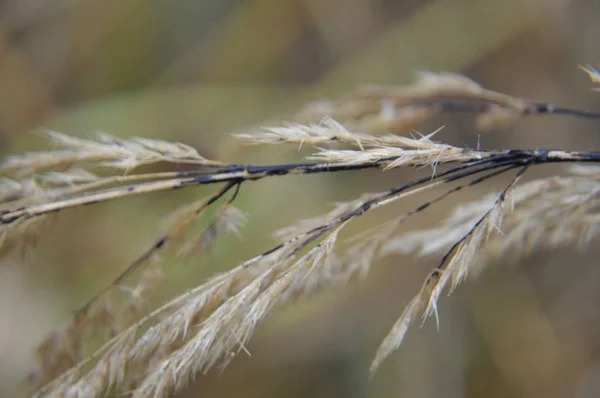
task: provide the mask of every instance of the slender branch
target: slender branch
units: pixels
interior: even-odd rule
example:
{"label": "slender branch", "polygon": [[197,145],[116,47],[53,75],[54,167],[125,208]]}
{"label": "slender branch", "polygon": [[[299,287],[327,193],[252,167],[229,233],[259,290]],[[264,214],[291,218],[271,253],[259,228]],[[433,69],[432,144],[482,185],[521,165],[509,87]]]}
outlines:
{"label": "slender branch", "polygon": [[[74,207],[93,204],[139,194],[183,188],[187,186],[210,184],[233,181],[240,182],[251,180],[258,180],[266,177],[291,175],[324,173],[375,168],[385,168],[394,163],[397,158],[393,157],[367,163],[332,163],[290,164],[267,166],[230,166],[214,171],[189,171],[178,173],[179,178],[125,186],[91,193],[77,197],[39,205],[35,205],[13,210],[6,210],[0,213],[0,224],[10,224],[18,220],[29,218]],[[585,162],[600,162],[600,152],[574,152],[558,150],[504,150],[478,151],[465,149],[465,153],[469,153],[476,157],[487,159],[491,162],[496,162],[511,159],[517,163],[523,159],[529,159],[534,163]],[[464,165],[473,165],[472,161],[467,161]]]}
{"label": "slender branch", "polygon": [[[115,286],[120,284],[130,275],[143,264],[156,252],[162,248],[172,239],[173,235],[171,234],[165,234],[151,245],[144,253],[137,258],[117,277],[109,284],[94,296],[84,305],[75,311],[75,319],[76,321],[85,316],[91,305],[95,302],[110,289]],[[195,214],[198,214],[204,210],[224,195],[233,188],[237,187],[233,197],[229,201],[230,204],[238,194],[241,183],[233,180],[228,183],[199,207],[195,210]]]}
{"label": "slender branch", "polygon": [[422,106],[436,109],[441,112],[449,113],[453,112],[476,113],[483,113],[490,112],[495,107],[513,111],[523,116],[536,115],[540,116],[547,115],[551,116],[554,115],[558,116],[563,115],[583,118],[588,119],[600,119],[600,113],[562,107],[547,103],[527,102],[522,107],[518,107],[511,104],[498,101],[488,100],[484,100],[479,98],[467,99],[459,99],[455,98],[443,99],[438,98],[429,100],[412,102],[405,106]]}
{"label": "slender branch", "polygon": [[550,104],[534,103],[535,109],[532,113],[537,114],[564,115],[578,117],[588,119],[600,119],[600,113],[581,110],[560,107]]}
{"label": "slender branch", "polygon": [[450,257],[459,246],[468,239],[479,226],[485,221],[497,204],[505,200],[508,191],[514,187],[519,179],[523,176],[527,169],[531,166],[531,162],[527,161],[522,167],[512,180],[510,184],[503,190],[493,205],[470,229],[462,238],[455,242],[441,258],[434,271],[429,278],[435,277],[444,267]]}
{"label": "slender branch", "polygon": [[[519,163],[515,165],[514,160],[510,159],[502,162],[487,164],[488,160],[468,163],[439,173],[435,176],[422,178],[391,189],[364,203],[355,209],[328,223],[318,226],[271,249],[256,258],[264,257],[297,241],[306,238],[303,242],[294,249],[287,257],[290,257],[298,252],[327,232],[340,224],[390,202],[388,200],[395,200],[400,198],[400,194],[415,188],[425,183],[435,181],[427,186],[428,188],[450,182],[483,172],[505,167],[502,171],[491,173],[490,177],[481,177],[485,179],[502,173],[520,165],[528,160],[523,160]],[[437,200],[435,199],[419,207],[416,212],[423,210]],[[474,183],[478,183],[484,180],[479,179]],[[462,187],[458,187],[454,190],[462,189]]]}

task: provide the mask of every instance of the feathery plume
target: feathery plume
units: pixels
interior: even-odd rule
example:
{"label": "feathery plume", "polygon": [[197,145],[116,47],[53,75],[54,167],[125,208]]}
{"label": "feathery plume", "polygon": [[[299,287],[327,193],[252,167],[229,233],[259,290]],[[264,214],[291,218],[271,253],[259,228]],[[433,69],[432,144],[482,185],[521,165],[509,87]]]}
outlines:
{"label": "feathery plume", "polygon": [[94,139],[77,138],[50,130],[40,132],[49,139],[57,149],[49,152],[28,153],[20,156],[9,156],[0,166],[0,170],[3,174],[21,177],[30,176],[41,171],[54,168],[67,168],[75,164],[94,163],[100,166],[125,170],[131,170],[142,165],[159,162],[190,163],[200,165],[216,165],[221,164],[200,156],[196,150],[184,144],[138,137],[125,140],[102,133],[97,133]]}

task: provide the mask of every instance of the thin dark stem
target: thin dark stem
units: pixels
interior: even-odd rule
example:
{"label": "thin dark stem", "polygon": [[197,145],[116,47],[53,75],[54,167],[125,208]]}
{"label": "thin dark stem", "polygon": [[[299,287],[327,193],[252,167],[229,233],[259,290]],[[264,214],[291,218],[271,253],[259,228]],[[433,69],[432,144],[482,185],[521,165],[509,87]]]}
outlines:
{"label": "thin dark stem", "polygon": [[486,100],[477,98],[475,99],[455,99],[457,98],[443,99],[411,102],[408,106],[423,106],[437,109],[441,112],[450,113],[481,113],[490,112],[494,107],[498,107],[512,111],[523,116],[536,115],[561,115],[570,116],[588,119],[600,119],[600,112],[595,112],[561,107],[547,103],[526,102],[523,107],[518,107],[511,104],[498,101]]}
{"label": "thin dark stem", "polygon": [[535,104],[535,112],[533,113],[539,114],[560,115],[564,115],[578,117],[588,119],[600,119],[600,113],[596,112],[587,111],[567,108],[559,107],[549,104]]}
{"label": "thin dark stem", "polygon": [[[334,163],[290,164],[266,166],[229,166],[216,170],[190,173],[185,171],[180,174],[181,178],[124,186],[112,189],[94,192],[81,196],[39,205],[34,205],[12,210],[6,210],[0,213],[0,224],[10,224],[16,221],[54,212],[69,208],[92,204],[151,192],[179,189],[187,186],[211,184],[225,182],[234,182],[253,181],[272,176],[278,176],[325,173],[387,167],[394,162],[397,158],[386,158],[374,162],[357,164],[349,163]],[[480,154],[483,160],[463,162],[462,167],[467,168],[477,164],[502,162],[506,160],[512,160],[516,165],[527,159],[535,164],[570,162],[600,162],[600,152],[576,152],[557,150],[502,150],[476,151],[465,149],[465,153],[471,152]]]}
{"label": "thin dark stem", "polygon": [[[304,235],[309,237],[292,251],[287,257],[294,255],[328,231],[344,222],[361,215],[378,205],[382,201],[425,183],[432,181],[432,177],[420,179],[397,187],[390,190],[377,198],[367,201],[357,208],[344,214],[339,218],[328,223],[312,229],[305,233]],[[509,160],[502,162],[482,165],[477,167],[469,166],[472,168],[462,171],[464,167],[460,166],[440,173],[435,179],[447,176],[442,182],[446,183],[450,182],[483,172],[502,168],[479,178],[466,185],[457,187],[447,192],[439,197],[420,206],[412,212],[408,212],[410,216],[419,212],[452,193],[459,191],[465,187],[477,184],[483,181],[517,167],[523,164],[526,160],[515,164],[513,160]],[[271,249],[267,254],[273,253],[273,249]]]}
{"label": "thin dark stem", "polygon": [[[233,181],[237,183],[258,180],[266,177],[277,176],[324,173],[375,168],[384,168],[396,159],[394,158],[386,158],[375,162],[359,164],[337,164],[325,163],[276,165],[270,166],[229,166],[217,171],[187,171],[178,173],[176,178],[164,180],[125,186],[93,192],[76,197],[39,205],[34,205],[12,210],[6,210],[0,213],[0,224],[10,224],[16,221],[75,207],[93,204],[151,192],[179,189],[187,186],[220,183]],[[511,155],[513,157],[523,156],[521,154]]]}
{"label": "thin dark stem", "polygon": [[[166,234],[155,242],[141,255],[137,258],[117,277],[108,285],[93,297],[84,305],[75,311],[75,319],[78,320],[85,316],[91,305],[94,303],[111,288],[120,284],[129,276],[142,265],[155,253],[166,245],[172,239],[172,234]],[[234,181],[228,183],[220,190],[212,196],[197,209],[194,214],[198,214],[219,199],[234,187],[237,187],[233,197],[227,202],[231,203],[237,195],[241,183]]]}

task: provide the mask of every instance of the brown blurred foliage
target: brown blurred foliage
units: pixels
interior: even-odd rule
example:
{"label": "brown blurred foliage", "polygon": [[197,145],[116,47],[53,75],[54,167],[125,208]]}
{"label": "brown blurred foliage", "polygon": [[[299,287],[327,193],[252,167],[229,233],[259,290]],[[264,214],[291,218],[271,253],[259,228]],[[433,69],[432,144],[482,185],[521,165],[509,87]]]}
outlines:
{"label": "brown blurred foliage", "polygon": [[[0,2],[0,155],[38,147],[40,141],[29,131],[42,126],[80,136],[99,129],[118,136],[137,135],[183,141],[209,157],[227,161],[265,163],[297,160],[293,152],[279,150],[255,151],[242,148],[227,135],[258,123],[284,121],[309,100],[337,96],[364,84],[396,84],[408,82],[416,69],[461,72],[489,88],[517,96],[586,109],[600,109],[600,95],[590,91],[587,78],[575,66],[600,62],[600,3],[592,0],[219,0],[58,0],[54,1],[8,0]],[[515,267],[499,267],[441,304],[441,332],[428,322],[421,331],[413,331],[403,347],[385,364],[373,381],[368,381],[368,366],[378,344],[432,266],[427,261],[399,257],[376,265],[368,279],[301,305],[291,306],[264,325],[248,348],[253,356],[236,358],[226,370],[197,378],[185,396],[286,397],[414,397],[597,396],[600,392],[600,316],[595,309],[600,296],[600,273],[595,267],[595,247],[586,254],[560,253],[536,255]],[[1,393],[8,396],[32,363],[35,344],[110,280],[151,242],[159,218],[174,206],[196,198],[193,190],[172,195],[158,194],[64,213],[41,239],[35,251],[2,263],[0,282],[0,377]],[[359,192],[381,189],[390,181],[410,177],[410,172],[392,172],[375,179],[366,173],[267,181],[245,187],[238,205],[252,216],[241,240],[224,241],[210,257],[172,266],[167,294],[172,294],[269,247],[273,229],[326,210],[325,202],[351,199]],[[600,142],[596,123],[565,118],[535,118],[520,122],[517,127],[479,137],[483,147],[560,147],[566,149],[597,148]],[[479,140],[468,117],[452,115],[422,127],[424,133],[445,125],[438,139],[474,147]],[[432,224],[446,213],[437,209],[406,225],[406,229]],[[498,187],[487,185],[459,196],[463,201]]]}

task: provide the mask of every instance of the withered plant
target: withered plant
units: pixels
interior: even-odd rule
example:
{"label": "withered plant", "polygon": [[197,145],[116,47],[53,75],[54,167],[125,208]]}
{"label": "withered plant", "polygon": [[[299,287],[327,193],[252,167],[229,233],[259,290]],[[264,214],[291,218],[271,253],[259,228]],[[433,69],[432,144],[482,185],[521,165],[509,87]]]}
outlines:
{"label": "withered plant", "polygon": [[[244,347],[259,322],[281,307],[332,286],[347,284],[354,275],[364,275],[380,257],[396,253],[437,254],[441,257],[376,352],[370,371],[375,372],[385,358],[398,348],[410,326],[437,315],[437,302],[443,292],[451,292],[469,275],[480,273],[493,259],[510,254],[515,259],[531,251],[567,245],[584,248],[600,231],[600,166],[600,152],[533,149],[487,149],[458,147],[433,140],[433,134],[421,135],[412,130],[424,121],[443,112],[472,112],[480,129],[509,124],[532,115],[563,115],[600,119],[598,114],[534,102],[487,90],[461,75],[424,73],[414,85],[399,87],[365,87],[340,100],[315,102],[299,113],[295,122],[236,136],[251,144],[284,144],[317,148],[306,163],[263,166],[228,164],[204,158],[197,150],[184,144],[141,138],[121,139],[102,134],[83,140],[52,131],[45,132],[53,150],[7,157],[0,165],[0,227],[2,255],[34,243],[41,230],[51,229],[54,216],[68,216],[68,209],[147,193],[212,184],[217,186],[213,195],[183,207],[166,217],[159,237],[108,286],[75,311],[73,318],[39,345],[39,366],[27,377],[37,396],[101,396],[108,393],[127,394],[137,397],[166,397],[182,389],[195,375],[231,361]],[[366,193],[355,200],[338,204],[328,213],[298,222],[276,233],[280,244],[181,294],[148,314],[144,305],[160,288],[167,250],[181,256],[197,256],[223,234],[238,233],[246,218],[244,211],[233,206],[238,192],[247,182],[290,175],[417,167],[432,167],[432,174],[377,193]],[[398,229],[403,222],[454,194],[503,174],[511,174],[511,180],[498,193],[464,205],[432,229],[403,233]],[[433,192],[427,202],[353,238],[339,236],[348,223],[376,209],[426,190]],[[518,184],[529,169],[552,163],[572,164],[567,174]],[[135,173],[139,166],[158,162],[194,165],[192,170],[152,173]],[[85,351],[84,339],[105,338],[104,344],[92,353]],[[194,226],[210,215],[207,208],[217,206],[208,227],[198,234]],[[596,84],[600,75],[592,68],[583,68]],[[439,195],[433,189],[454,182],[451,188]]]}

